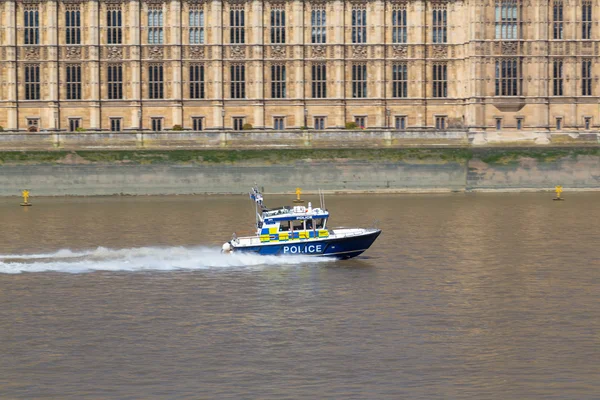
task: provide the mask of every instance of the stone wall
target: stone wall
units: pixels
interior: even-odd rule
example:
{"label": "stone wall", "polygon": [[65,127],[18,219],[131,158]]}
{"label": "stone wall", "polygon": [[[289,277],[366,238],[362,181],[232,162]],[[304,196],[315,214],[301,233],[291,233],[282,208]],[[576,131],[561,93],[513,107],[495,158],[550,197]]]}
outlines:
{"label": "stone wall", "polygon": [[548,190],[560,184],[566,189],[585,189],[600,190],[600,148],[582,148],[535,150],[511,149],[480,150],[456,149],[432,150],[337,150],[316,152],[309,150],[295,155],[295,150],[259,152],[247,151],[212,153],[205,151],[189,151],[176,158],[166,152],[147,153],[141,152],[124,155],[117,161],[111,159],[111,153],[65,153],[64,157],[51,159],[54,153],[43,153],[38,160],[9,158],[0,159],[0,196],[14,196],[27,187],[34,196],[57,195],[111,195],[116,194],[147,195],[222,193],[245,193],[255,181],[269,193],[293,192],[297,186],[306,191],[360,191],[403,192]]}
{"label": "stone wall", "polygon": [[450,147],[526,145],[554,146],[571,145],[600,145],[600,137],[597,132],[565,133],[531,132],[499,132],[493,131],[483,134],[473,134],[463,130],[436,131],[434,130],[412,131],[364,130],[335,130],[315,131],[309,130],[265,131],[255,130],[253,131],[208,131],[192,132],[188,131],[154,132],[118,132],[102,133],[96,132],[74,133],[0,133],[0,151],[39,150],[83,150],[182,149],[205,149],[298,148],[398,148],[416,146]]}
{"label": "stone wall", "polygon": [[435,145],[468,145],[468,137],[465,131],[404,132],[379,130],[347,130],[299,131],[251,131],[149,132],[122,132],[100,133],[96,132],[74,133],[0,133],[0,150],[48,150],[57,149],[74,150],[97,149],[167,149],[190,148],[261,148],[344,147],[364,148],[430,144]]}

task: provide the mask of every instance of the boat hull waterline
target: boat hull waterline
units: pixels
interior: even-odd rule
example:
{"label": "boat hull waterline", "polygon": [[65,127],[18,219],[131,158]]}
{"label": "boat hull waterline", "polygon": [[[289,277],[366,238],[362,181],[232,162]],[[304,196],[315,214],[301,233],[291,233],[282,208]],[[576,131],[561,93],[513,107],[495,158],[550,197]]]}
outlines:
{"label": "boat hull waterline", "polygon": [[303,255],[333,257],[339,259],[346,259],[355,257],[361,254],[370,247],[381,233],[381,229],[360,229],[364,232],[348,235],[341,234],[338,238],[334,230],[330,237],[321,239],[317,238],[300,241],[280,242],[251,245],[238,245],[234,239],[230,243],[232,252],[238,252],[253,253],[261,255]]}

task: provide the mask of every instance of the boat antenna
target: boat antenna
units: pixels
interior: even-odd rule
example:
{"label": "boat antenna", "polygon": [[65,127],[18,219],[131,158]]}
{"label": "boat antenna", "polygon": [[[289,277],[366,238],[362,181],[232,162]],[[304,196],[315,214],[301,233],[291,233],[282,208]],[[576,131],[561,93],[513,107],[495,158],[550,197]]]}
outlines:
{"label": "boat antenna", "polygon": [[256,225],[258,228],[259,224],[259,220],[262,221],[262,219],[258,211],[259,205],[261,210],[261,211],[265,208],[263,203],[263,199],[262,195],[257,186],[255,182],[255,186],[251,188],[251,192],[249,194],[250,198],[253,200],[255,207],[256,221]]}
{"label": "boat antenna", "polygon": [[320,208],[323,209],[324,209],[323,198],[323,193],[319,187],[318,192],[319,192]]}

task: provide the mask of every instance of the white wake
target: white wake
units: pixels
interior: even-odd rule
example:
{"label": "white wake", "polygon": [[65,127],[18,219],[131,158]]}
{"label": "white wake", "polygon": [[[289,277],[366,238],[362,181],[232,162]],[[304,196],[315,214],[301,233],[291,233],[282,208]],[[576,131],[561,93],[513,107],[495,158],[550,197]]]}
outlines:
{"label": "white wake", "polygon": [[94,250],[84,251],[73,251],[65,249],[53,253],[37,254],[10,254],[0,255],[0,273],[9,274],[15,274],[27,272],[44,272],[49,271],[69,273],[80,273],[96,271],[153,271],[196,270],[232,267],[243,268],[274,265],[289,265],[320,262],[330,262],[331,258],[301,255],[293,256],[264,256],[242,253],[222,254],[218,248],[202,247],[195,247],[191,248],[183,247],[151,247],[120,249],[111,249],[100,247]]}

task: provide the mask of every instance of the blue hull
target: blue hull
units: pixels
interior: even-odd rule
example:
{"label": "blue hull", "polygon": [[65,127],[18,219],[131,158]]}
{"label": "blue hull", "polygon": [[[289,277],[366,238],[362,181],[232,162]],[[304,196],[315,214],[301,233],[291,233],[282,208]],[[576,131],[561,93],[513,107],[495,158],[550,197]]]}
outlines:
{"label": "blue hull", "polygon": [[285,242],[243,247],[233,247],[233,252],[243,252],[256,253],[262,255],[309,255],[334,257],[340,259],[346,259],[358,256],[370,247],[382,231],[378,229],[364,234],[350,237],[340,238],[326,238],[319,240],[299,241]]}

